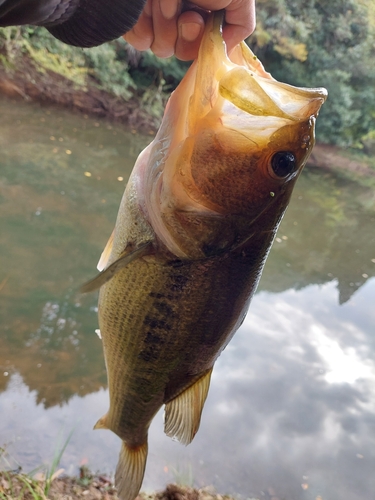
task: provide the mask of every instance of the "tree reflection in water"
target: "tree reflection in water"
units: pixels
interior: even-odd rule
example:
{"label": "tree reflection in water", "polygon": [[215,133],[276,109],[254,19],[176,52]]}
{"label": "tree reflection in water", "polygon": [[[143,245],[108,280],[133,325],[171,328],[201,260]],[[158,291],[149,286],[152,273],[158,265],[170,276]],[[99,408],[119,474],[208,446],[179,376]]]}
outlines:
{"label": "tree reflection in water", "polygon": [[[311,168],[302,174],[270,255],[259,288],[245,323],[216,365],[207,406],[203,414],[202,427],[194,443],[185,450],[163,436],[161,418],[153,423],[146,486],[157,487],[174,478],[163,471],[163,467],[191,461],[196,485],[213,482],[220,490],[260,496],[260,491],[275,491],[275,496],[291,498],[370,498],[373,491],[375,407],[374,323],[375,261],[375,200],[373,190]],[[59,427],[77,428],[64,458],[67,469],[78,466],[80,459],[89,457],[92,468],[113,470],[117,456],[117,440],[108,433],[91,433],[92,425],[107,408],[106,377],[100,341],[97,336],[96,295],[79,296],[77,287],[95,274],[95,265],[114,224],[119,201],[136,156],[146,142],[105,123],[96,124],[84,118],[44,110],[24,104],[2,103],[0,194],[1,223],[0,242],[1,261],[0,274],[0,412],[0,445],[8,442],[16,458],[27,467],[34,468],[50,451]],[[303,480],[309,487],[302,497]],[[14,123],[16,111],[20,121]]]}

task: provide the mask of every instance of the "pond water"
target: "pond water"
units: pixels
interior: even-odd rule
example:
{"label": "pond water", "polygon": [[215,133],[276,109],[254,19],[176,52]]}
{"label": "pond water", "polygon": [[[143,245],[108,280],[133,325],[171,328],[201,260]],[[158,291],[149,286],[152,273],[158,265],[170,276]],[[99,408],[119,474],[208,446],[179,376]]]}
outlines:
{"label": "pond water", "polygon": [[[150,431],[149,456],[143,490],[159,489],[172,480],[197,486],[213,485],[219,492],[266,499],[309,500],[372,499],[375,488],[375,190],[310,167],[302,174],[270,255],[258,290],[243,326],[215,365],[209,396],[203,414],[201,428],[193,443],[186,448],[163,435],[162,412],[155,418]],[[137,154],[149,140],[112,125],[27,103],[1,101],[0,144],[0,446],[4,446],[0,466],[14,468],[19,464],[27,471],[50,461],[70,432],[74,431],[60,463],[67,473],[76,473],[80,464],[108,473],[114,472],[121,440],[108,431],[91,431],[95,421],[107,411],[108,397],[101,343],[97,335],[96,294],[80,296],[76,289],[95,274],[97,261],[113,227],[120,199]]]}

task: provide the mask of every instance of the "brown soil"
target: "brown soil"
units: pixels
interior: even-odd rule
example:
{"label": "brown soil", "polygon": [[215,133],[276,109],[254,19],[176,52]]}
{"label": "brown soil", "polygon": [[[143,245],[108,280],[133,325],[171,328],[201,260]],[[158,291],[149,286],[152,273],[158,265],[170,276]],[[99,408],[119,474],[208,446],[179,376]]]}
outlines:
{"label": "brown soil", "polygon": [[[45,483],[41,480],[33,479],[26,475],[14,473],[0,472],[0,498],[4,500],[75,500],[79,499],[92,500],[117,500],[118,498],[114,487],[110,480],[106,476],[98,474],[92,475],[86,471],[79,478],[65,477],[59,477],[53,480],[47,495],[45,493]],[[217,494],[210,488],[196,489],[170,484],[163,491],[149,495],[142,493],[138,496],[136,500],[234,500],[230,497]]]}
{"label": "brown soil", "polygon": [[52,104],[96,117],[101,117],[125,124],[142,132],[156,131],[158,124],[158,120],[149,116],[145,110],[141,108],[137,98],[132,98],[127,101],[99,89],[93,85],[89,85],[86,90],[79,88],[71,81],[56,73],[49,71],[42,73],[36,70],[31,60],[25,57],[17,65],[17,70],[8,73],[0,66],[0,93],[9,97],[35,101],[46,104]]}
{"label": "brown soil", "polygon": [[321,144],[316,144],[306,165],[318,167],[330,170],[341,171],[339,170],[348,171],[363,176],[370,176],[375,177],[375,169],[373,168],[365,161],[350,158],[350,156],[345,154],[345,151],[336,146]]}

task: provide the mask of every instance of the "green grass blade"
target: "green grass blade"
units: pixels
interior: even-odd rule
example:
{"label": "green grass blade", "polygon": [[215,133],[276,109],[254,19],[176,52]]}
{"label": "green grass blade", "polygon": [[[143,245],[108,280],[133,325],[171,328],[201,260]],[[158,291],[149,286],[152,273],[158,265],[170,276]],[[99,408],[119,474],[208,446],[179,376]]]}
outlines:
{"label": "green grass blade", "polygon": [[46,475],[46,479],[44,491],[45,495],[47,496],[49,492],[52,482],[52,478],[57,469],[58,466],[64,453],[67,446],[74,432],[74,428],[69,434],[62,447],[59,452],[55,452],[51,465],[47,470]]}
{"label": "green grass blade", "polygon": [[[34,500],[45,500],[45,496],[44,496],[40,486],[27,478],[20,475],[19,477],[20,481],[22,481],[27,489],[29,490]],[[23,498],[23,492],[26,490],[22,490],[19,497],[20,499]],[[36,490],[41,489],[41,494],[38,494]]]}

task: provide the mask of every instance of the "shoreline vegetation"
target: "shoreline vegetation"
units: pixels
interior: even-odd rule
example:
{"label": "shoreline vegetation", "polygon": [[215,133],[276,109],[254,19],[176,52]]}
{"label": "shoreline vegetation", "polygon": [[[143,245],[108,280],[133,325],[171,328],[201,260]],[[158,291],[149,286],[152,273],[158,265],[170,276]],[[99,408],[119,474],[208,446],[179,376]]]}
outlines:
{"label": "shoreline vegetation", "polygon": [[[12,472],[0,471],[0,500],[76,500],[80,499],[91,500],[118,500],[117,493],[112,481],[108,476],[98,473],[93,474],[85,467],[81,467],[79,477],[63,476],[63,469],[58,469],[48,481],[40,473],[32,476],[18,472]],[[137,500],[233,500],[233,496],[217,494],[212,487],[198,489],[176,484],[169,484],[161,491],[150,494],[142,492],[138,495]],[[254,497],[247,500],[259,500]]]}
{"label": "shoreline vegetation", "polygon": [[[22,468],[19,464],[16,470],[11,468],[12,459],[8,454],[5,446],[0,448],[0,500],[118,500],[117,491],[114,485],[113,477],[99,472],[93,473],[86,465],[81,464],[78,469],[77,475],[66,475],[64,469],[59,467],[60,462],[73,433],[72,431],[61,445],[56,450],[50,463],[38,467],[28,473],[23,472]],[[169,484],[161,491],[139,493],[136,500],[235,500],[233,496],[218,494],[212,485],[201,488],[192,488],[192,477],[185,479],[176,477],[174,484]],[[268,491],[264,500],[275,498],[272,491]],[[261,500],[253,497],[246,500]]]}
{"label": "shoreline vegetation", "polygon": [[[262,0],[257,3],[257,28],[247,41],[250,47],[277,80],[303,87],[327,87],[328,98],[321,111],[317,127],[317,144],[309,161],[311,165],[362,176],[375,176],[375,72],[375,4],[361,0],[336,0],[328,4],[314,0],[302,11],[294,0]],[[137,52],[121,38],[98,47],[83,49],[66,45],[53,38],[44,28],[23,26],[19,27],[0,28],[0,93],[9,97],[35,101],[48,105],[55,105],[95,117],[115,121],[141,133],[154,134],[160,123],[168,96],[177,86],[190,64],[173,58],[159,59],[149,51]]]}
{"label": "shoreline vegetation", "polygon": [[[126,100],[108,91],[89,84],[82,88],[78,86],[70,79],[60,74],[48,69],[40,71],[29,57],[23,55],[19,60],[18,65],[11,71],[7,70],[4,66],[0,66],[0,94],[8,98],[37,102],[44,106],[55,106],[90,116],[122,124],[127,128],[143,134],[155,135],[161,120],[161,112],[150,112],[148,105],[138,96],[132,96]],[[337,172],[356,174],[362,177],[375,177],[375,160],[364,154],[360,151],[329,144],[316,143],[307,165]],[[163,93],[159,97],[159,105],[164,107],[168,95]]]}
{"label": "shoreline vegetation", "polygon": [[[337,0],[324,7],[315,2],[301,12],[298,4],[291,1],[262,0],[259,4],[257,29],[251,40],[251,46],[276,78],[287,81],[289,76],[296,85],[315,86],[326,85],[330,94],[321,114],[321,134],[309,160],[308,165],[369,178],[375,178],[375,70],[373,63],[375,52],[375,7],[372,2],[344,0]],[[135,52],[122,39],[94,49],[85,50],[69,47],[52,38],[47,31],[40,28],[23,27],[0,29],[0,93],[8,98],[39,102],[43,105],[54,106],[117,122],[142,133],[154,134],[158,127],[167,98],[182,77],[188,65],[173,59],[162,61],[147,53],[141,55]],[[83,466],[78,477],[64,477],[61,469],[55,471],[49,478],[14,472],[0,471],[0,500],[27,499],[35,500],[112,499],[117,498],[113,484],[105,475],[91,473]],[[140,496],[144,500],[221,500],[231,498],[215,494],[210,488],[199,490],[170,484],[163,492]]]}
{"label": "shoreline vegetation", "polygon": [[45,106],[54,106],[88,115],[94,118],[100,118],[121,123],[142,133],[154,133],[157,129],[159,121],[158,117],[149,114],[139,101],[138,97],[132,96],[126,100],[119,96],[89,84],[84,87],[77,86],[74,81],[60,74],[48,69],[40,71],[29,57],[21,56],[16,67],[10,70],[0,66],[0,94],[9,98],[37,102]]}

